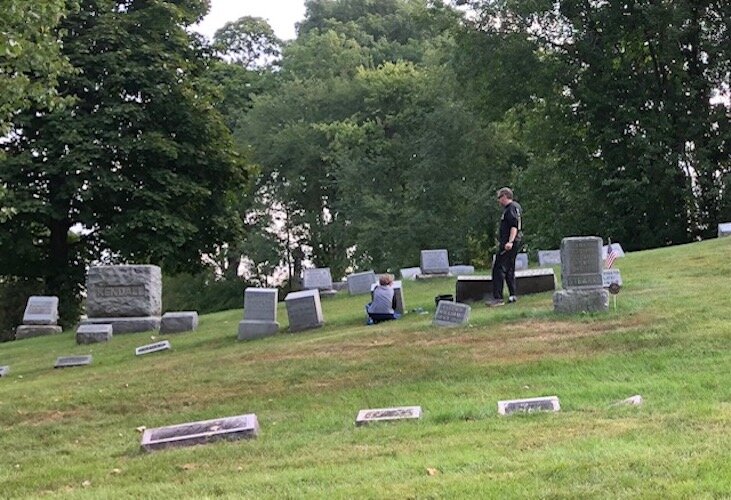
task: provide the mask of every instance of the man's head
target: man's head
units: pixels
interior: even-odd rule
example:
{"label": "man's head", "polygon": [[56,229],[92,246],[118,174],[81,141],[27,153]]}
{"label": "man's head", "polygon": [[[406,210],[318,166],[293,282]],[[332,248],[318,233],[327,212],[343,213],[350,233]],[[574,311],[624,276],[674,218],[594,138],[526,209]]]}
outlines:
{"label": "man's head", "polygon": [[505,207],[513,201],[513,193],[511,189],[507,187],[503,187],[497,191],[497,199],[501,206]]}

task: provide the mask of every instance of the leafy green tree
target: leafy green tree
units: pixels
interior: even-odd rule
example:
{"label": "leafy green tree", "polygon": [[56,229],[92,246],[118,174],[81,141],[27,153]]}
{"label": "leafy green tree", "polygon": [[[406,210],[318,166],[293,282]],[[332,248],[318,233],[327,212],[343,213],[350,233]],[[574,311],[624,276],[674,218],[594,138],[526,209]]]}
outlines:
{"label": "leafy green tree", "polygon": [[214,47],[225,57],[249,70],[257,69],[270,64],[280,56],[282,41],[277,38],[273,30],[265,19],[249,16],[245,16],[233,22],[228,22],[214,34]]}

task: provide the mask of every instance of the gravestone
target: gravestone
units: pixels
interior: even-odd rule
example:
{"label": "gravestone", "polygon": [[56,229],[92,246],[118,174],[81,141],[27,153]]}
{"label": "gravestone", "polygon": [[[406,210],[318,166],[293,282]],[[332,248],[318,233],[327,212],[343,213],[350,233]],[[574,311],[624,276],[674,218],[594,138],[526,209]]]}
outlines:
{"label": "gravestone", "polygon": [[160,326],[160,334],[185,332],[190,331],[195,331],[197,328],[199,320],[197,311],[181,311],[179,312],[167,312],[162,316]]}
{"label": "gravestone", "polygon": [[[396,304],[394,311],[402,315],[406,312],[402,283],[401,281],[395,281],[390,285],[394,291],[394,296]],[[372,292],[379,285],[373,284],[370,288]]]}
{"label": "gravestone", "polygon": [[57,325],[58,317],[58,297],[52,296],[30,296],[27,302],[23,317],[23,324],[16,327],[15,339],[20,340],[28,338],[48,335],[57,334],[62,332],[62,328]]}
{"label": "gravestone", "polygon": [[[612,248],[617,258],[626,256],[625,255],[625,253],[620,243],[612,243]],[[602,248],[602,259],[606,259],[608,252],[608,245],[604,245]]]}
{"label": "gravestone", "polygon": [[167,350],[171,350],[171,345],[169,341],[165,340],[165,341],[158,342],[138,347],[135,350],[135,355],[138,356]]}
{"label": "gravestone", "polygon": [[498,413],[502,415],[508,415],[514,413],[529,413],[547,411],[552,412],[556,412],[560,411],[560,405],[558,397],[553,396],[549,397],[543,397],[523,399],[514,400],[498,401]]}
{"label": "gravestone", "polygon": [[279,329],[279,324],[277,321],[277,310],[278,290],[275,288],[258,288],[250,287],[245,289],[244,308],[244,319],[239,323],[237,340],[249,340],[269,336],[275,334]]}
{"label": "gravestone", "polygon": [[143,432],[141,447],[147,451],[151,451],[178,446],[188,446],[207,443],[218,440],[234,440],[255,438],[260,430],[256,414],[247,414],[236,416],[188,423],[170,426],[147,429]]}
{"label": "gravestone", "polygon": [[421,274],[426,275],[433,275],[435,274],[448,275],[449,271],[449,266],[448,251],[445,249],[437,249],[433,250],[421,250],[420,266]]}
{"label": "gravestone", "polygon": [[[550,291],[554,291],[556,288],[554,271],[551,267],[546,269],[531,269],[516,271],[516,291],[518,295],[525,295]],[[492,299],[492,276],[488,275],[470,275],[466,276],[458,276],[456,283],[456,301],[462,303],[472,301],[481,301]]]}
{"label": "gravestone", "polygon": [[718,224],[718,236],[719,238],[724,237],[731,236],[731,222],[726,222],[728,223],[722,223]]}
{"label": "gravestone", "polygon": [[610,268],[602,271],[602,281],[603,279],[602,287],[607,288],[614,283],[615,283],[621,286],[623,285],[620,270],[615,268]]}
{"label": "gravestone", "polygon": [[91,364],[92,360],[92,355],[81,355],[79,356],[64,356],[58,357],[55,363],[54,368],[63,368],[70,367],[83,366]]}
{"label": "gravestone", "polygon": [[311,290],[315,289],[319,290],[333,292],[333,283],[330,268],[315,268],[313,269],[305,269],[303,272],[303,288],[307,290]]}
{"label": "gravestone", "polygon": [[87,317],[82,324],[105,323],[112,324],[114,334],[159,330],[162,300],[162,275],[159,267],[150,265],[116,265],[114,266],[94,266],[89,269],[86,280],[87,296],[86,312]]}
{"label": "gravestone", "polygon": [[400,275],[403,280],[415,280],[417,276],[421,273],[421,267],[411,267],[409,268],[404,268],[400,269]]}
{"label": "gravestone", "polygon": [[542,267],[552,266],[556,265],[560,265],[561,261],[561,255],[560,250],[539,250],[538,253],[539,266]]}
{"label": "gravestone", "polygon": [[421,418],[422,410],[420,406],[411,406],[409,407],[400,407],[376,409],[368,409],[360,410],[356,418],[356,425],[359,426],[375,422],[391,421],[398,420],[412,420]]}
{"label": "gravestone", "polygon": [[528,255],[527,253],[518,253],[516,257],[515,271],[520,270],[528,269],[529,266]]}
{"label": "gravestone", "polygon": [[289,293],[285,299],[285,303],[289,321],[289,331],[294,332],[321,327],[324,323],[319,291],[317,290],[304,290],[306,291],[294,292]]}
{"label": "gravestone", "polygon": [[334,291],[338,292],[341,291],[348,289],[348,282],[346,281],[336,281],[335,283],[334,281],[332,286]]}
{"label": "gravestone", "polygon": [[89,344],[93,343],[106,342],[112,339],[113,335],[113,329],[111,324],[82,324],[78,326],[76,333],[76,344]]}
{"label": "gravestone", "polygon": [[469,305],[443,300],[438,303],[432,325],[444,327],[454,327],[467,324],[469,320],[471,309]]}
{"label": "gravestone", "polygon": [[561,313],[603,312],[608,311],[609,307],[609,293],[602,287],[603,283],[602,274],[603,269],[602,248],[602,239],[597,237],[570,237],[562,239],[561,248],[561,266],[563,290],[555,292],[553,297],[554,311]]}
{"label": "gravestone", "polygon": [[367,272],[355,273],[347,276],[347,283],[349,294],[352,295],[368,294],[371,290],[371,285],[378,283],[378,279],[374,271],[365,271]]}
{"label": "gravestone", "polygon": [[5,376],[9,373],[10,367],[6,365],[7,366],[0,366],[0,377],[4,377]]}
{"label": "gravestone", "polygon": [[62,327],[57,325],[19,325],[16,329],[15,339],[20,340],[35,337],[57,334],[62,333]]}
{"label": "gravestone", "polygon": [[474,266],[468,265],[455,265],[449,267],[449,274],[454,275],[467,275],[474,274],[475,270]]}

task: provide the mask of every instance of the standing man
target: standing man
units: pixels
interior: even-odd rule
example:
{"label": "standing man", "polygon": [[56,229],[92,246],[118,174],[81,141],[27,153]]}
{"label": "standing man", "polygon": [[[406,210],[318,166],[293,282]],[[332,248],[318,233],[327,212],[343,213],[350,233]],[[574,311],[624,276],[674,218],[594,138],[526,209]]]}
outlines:
{"label": "standing man", "polygon": [[509,293],[509,303],[517,302],[516,291],[515,266],[516,257],[521,247],[522,237],[522,207],[513,200],[513,191],[506,186],[497,191],[497,200],[503,208],[503,212],[500,221],[498,237],[499,241],[498,253],[495,258],[492,271],[493,293],[493,300],[486,304],[490,306],[504,306],[503,291],[503,285],[506,280]]}

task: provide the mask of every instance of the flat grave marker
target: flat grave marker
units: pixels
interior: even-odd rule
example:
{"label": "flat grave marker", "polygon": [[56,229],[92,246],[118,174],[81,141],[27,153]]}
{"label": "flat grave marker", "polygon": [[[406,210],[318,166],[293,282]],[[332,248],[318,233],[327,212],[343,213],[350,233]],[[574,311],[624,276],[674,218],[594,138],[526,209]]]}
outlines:
{"label": "flat grave marker", "polygon": [[4,377],[5,376],[9,373],[10,367],[6,365],[7,366],[0,366],[0,377]]}
{"label": "flat grave marker", "polygon": [[471,307],[465,304],[443,300],[440,300],[438,304],[433,321],[433,325],[445,327],[456,327],[468,323],[471,311]]}
{"label": "flat grave marker", "polygon": [[542,397],[523,399],[498,401],[498,413],[502,415],[508,415],[514,413],[530,413],[546,411],[551,412],[556,412],[560,411],[560,403],[558,397],[554,396]]}
{"label": "flat grave marker", "polygon": [[171,345],[169,341],[165,340],[165,341],[158,342],[138,347],[135,350],[135,355],[138,356],[171,349]]}
{"label": "flat grave marker", "polygon": [[57,358],[55,363],[54,368],[63,368],[81,366],[90,365],[92,361],[92,355],[82,355],[78,356],[62,356]]}
{"label": "flat grave marker", "polygon": [[408,406],[406,407],[399,407],[375,409],[368,409],[360,410],[356,418],[356,425],[360,426],[375,422],[391,421],[398,420],[412,420],[421,418],[422,410],[420,406]]}
{"label": "flat grave marker", "polygon": [[207,443],[218,440],[235,440],[256,438],[259,432],[259,424],[255,414],[245,414],[236,416],[187,423],[176,425],[147,429],[143,432],[141,447],[147,451],[153,451],[170,447],[189,446]]}

